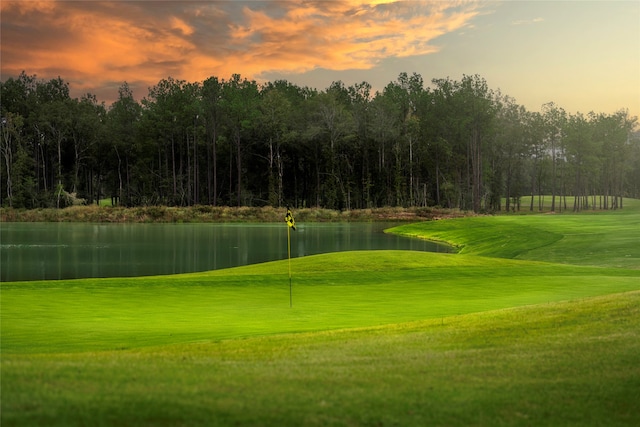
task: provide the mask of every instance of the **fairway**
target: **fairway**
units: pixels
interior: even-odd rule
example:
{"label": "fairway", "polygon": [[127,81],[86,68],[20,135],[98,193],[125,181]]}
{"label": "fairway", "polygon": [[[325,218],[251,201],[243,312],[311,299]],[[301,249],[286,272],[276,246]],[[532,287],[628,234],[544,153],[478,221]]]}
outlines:
{"label": "fairway", "polygon": [[405,225],[390,232],[448,242],[459,248],[459,254],[390,251],[340,252],[292,259],[293,307],[289,306],[288,263],[281,261],[196,274],[131,278],[1,283],[2,425],[499,425],[634,425],[640,421],[636,408],[640,393],[640,201],[627,199],[623,211],[573,214],[476,217]]}

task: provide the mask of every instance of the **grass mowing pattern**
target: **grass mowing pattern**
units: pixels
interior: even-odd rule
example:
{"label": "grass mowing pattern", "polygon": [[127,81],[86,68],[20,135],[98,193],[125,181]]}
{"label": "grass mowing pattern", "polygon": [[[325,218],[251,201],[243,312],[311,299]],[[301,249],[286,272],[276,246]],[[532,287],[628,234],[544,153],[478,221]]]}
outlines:
{"label": "grass mowing pattern", "polygon": [[[141,278],[5,283],[1,287],[2,425],[582,425],[588,424],[635,425],[640,421],[636,406],[640,398],[640,273],[640,247],[628,243],[638,237],[639,205],[627,200],[625,213],[471,218],[406,226],[404,233],[439,238],[464,247],[459,255],[387,251],[329,254],[292,260],[295,306],[289,309],[286,261],[204,273]],[[598,258],[590,255],[596,242],[605,249]],[[597,267],[583,265],[593,258]]]}
{"label": "grass mowing pattern", "polygon": [[459,248],[460,253],[503,258],[532,260],[579,265],[640,269],[640,200],[625,199],[625,210],[602,212],[588,212],[577,214],[564,214],[558,215],[548,214],[531,216],[511,215],[454,219],[446,221],[415,223],[394,228],[390,231],[399,234],[450,243]]}

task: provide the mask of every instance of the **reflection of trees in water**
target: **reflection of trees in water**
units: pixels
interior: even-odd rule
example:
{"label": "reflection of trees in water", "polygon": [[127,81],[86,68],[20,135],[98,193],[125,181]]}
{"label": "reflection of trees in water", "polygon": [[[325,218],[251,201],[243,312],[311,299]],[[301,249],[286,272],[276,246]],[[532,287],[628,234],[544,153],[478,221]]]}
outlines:
{"label": "reflection of trees in water", "polygon": [[[158,224],[2,223],[2,281],[60,279],[87,277],[117,277],[170,274],[212,270],[287,259],[287,224]],[[394,249],[437,251],[442,248],[430,242],[384,234],[382,230],[393,225],[377,223],[345,223],[315,224],[299,224],[297,231],[291,233],[292,258],[337,251]]]}

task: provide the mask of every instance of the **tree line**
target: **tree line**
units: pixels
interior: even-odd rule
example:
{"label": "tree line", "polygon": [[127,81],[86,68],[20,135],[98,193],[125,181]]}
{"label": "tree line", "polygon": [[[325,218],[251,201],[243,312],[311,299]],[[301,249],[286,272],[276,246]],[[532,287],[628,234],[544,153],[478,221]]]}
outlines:
{"label": "tree line", "polygon": [[198,205],[319,207],[345,210],[386,206],[437,206],[477,211],[541,209],[542,194],[551,198],[552,210],[622,208],[622,197],[640,197],[640,135],[635,129],[637,119],[624,110],[611,114],[569,114],[554,103],[544,104],[540,112],[531,112],[498,90],[492,90],[480,75],[464,75],[459,81],[448,78],[433,79],[429,88],[418,73],[402,73],[378,93],[366,82],[347,87],[340,80],[321,91],[280,80],[260,85],[235,73],[228,80],[212,77],[196,83],[168,78],[158,82],[139,103],[126,82],[118,90],[118,99],[108,107],[93,95],[70,98],[69,84],[62,79],[41,80],[25,73],[1,83],[1,153],[0,188],[1,206],[19,208],[62,207],[77,203],[95,203],[107,197],[124,206],[160,205],[179,206]]}

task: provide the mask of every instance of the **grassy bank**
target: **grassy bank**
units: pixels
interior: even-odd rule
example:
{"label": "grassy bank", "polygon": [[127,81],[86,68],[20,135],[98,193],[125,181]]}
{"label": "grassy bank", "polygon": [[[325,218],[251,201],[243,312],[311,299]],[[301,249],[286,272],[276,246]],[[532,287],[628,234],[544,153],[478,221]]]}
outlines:
{"label": "grassy bank", "polygon": [[[200,223],[217,222],[278,222],[283,220],[285,208],[263,207],[238,207],[201,205],[181,207],[161,206],[147,206],[133,207],[111,206],[109,200],[105,199],[98,205],[78,205],[60,209],[51,208],[30,210],[22,209],[0,208],[0,221],[11,222],[107,222],[112,223],[135,222],[151,223],[196,222]],[[296,220],[302,222],[410,221],[458,218],[476,215],[471,212],[437,207],[384,207],[380,208],[347,210],[342,211],[318,208],[308,208],[294,209]],[[551,204],[551,196],[542,196],[541,201],[536,198],[535,211],[529,211],[528,206],[523,206],[520,211],[511,213],[517,215],[534,215],[543,212],[550,212]],[[571,212],[574,197],[566,197],[568,209],[561,208],[563,213]],[[592,207],[582,211],[586,213],[597,212],[607,212]],[[633,199],[624,199],[625,211],[629,203],[633,206]]]}
{"label": "grassy bank", "polygon": [[[200,223],[217,222],[279,222],[284,220],[285,208],[261,207],[231,207],[197,206],[183,207],[149,206],[127,208],[119,207],[90,205],[92,206],[74,206],[62,209],[42,209],[24,210],[0,208],[0,221],[9,222],[101,222],[118,223],[129,222],[158,223],[179,223],[196,222]],[[384,221],[418,221],[426,219],[435,219],[461,217],[467,214],[455,209],[427,208],[390,208],[382,208],[341,211],[317,208],[294,209],[296,221],[302,222]]]}
{"label": "grassy bank", "polygon": [[404,225],[388,231],[398,234],[437,241],[444,241],[457,247],[460,254],[478,255],[491,257],[564,263],[569,264],[640,269],[640,255],[638,250],[640,239],[640,200],[627,199],[625,210],[586,212],[577,214],[567,213],[560,215],[551,214],[530,216],[510,215],[456,219],[446,221],[426,222]]}
{"label": "grassy bank", "polygon": [[622,211],[572,215],[474,217],[402,226],[394,232],[452,242],[462,250],[460,254],[383,251],[336,253],[292,259],[293,307],[289,307],[287,261],[195,274],[117,279],[91,279],[1,284],[1,425],[205,426],[226,425],[638,425],[640,389],[640,205],[636,200]]}

